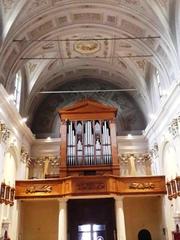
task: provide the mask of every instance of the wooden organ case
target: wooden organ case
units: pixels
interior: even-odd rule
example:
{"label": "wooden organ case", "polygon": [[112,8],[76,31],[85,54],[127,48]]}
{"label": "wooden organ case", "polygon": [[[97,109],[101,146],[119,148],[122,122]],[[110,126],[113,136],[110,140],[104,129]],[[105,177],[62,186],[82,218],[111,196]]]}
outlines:
{"label": "wooden organ case", "polygon": [[60,177],[74,176],[87,175],[103,175],[110,174],[118,176],[120,175],[117,151],[116,132],[116,127],[115,120],[117,109],[109,106],[106,106],[98,102],[90,100],[83,100],[69,107],[66,107],[60,110],[59,111],[61,123],[60,128],[61,140],[60,151],[61,155],[60,162]]}

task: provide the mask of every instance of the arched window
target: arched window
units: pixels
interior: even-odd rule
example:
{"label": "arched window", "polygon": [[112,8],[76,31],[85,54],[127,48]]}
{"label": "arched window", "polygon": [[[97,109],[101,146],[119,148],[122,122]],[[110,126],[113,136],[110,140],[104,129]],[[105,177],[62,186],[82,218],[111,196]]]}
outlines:
{"label": "arched window", "polygon": [[19,70],[16,74],[15,78],[14,91],[14,101],[16,106],[19,112],[20,106],[21,91],[22,81],[22,76],[20,71]]}
{"label": "arched window", "polygon": [[146,229],[141,229],[143,230],[139,231],[138,236],[138,240],[152,240],[150,232]]}

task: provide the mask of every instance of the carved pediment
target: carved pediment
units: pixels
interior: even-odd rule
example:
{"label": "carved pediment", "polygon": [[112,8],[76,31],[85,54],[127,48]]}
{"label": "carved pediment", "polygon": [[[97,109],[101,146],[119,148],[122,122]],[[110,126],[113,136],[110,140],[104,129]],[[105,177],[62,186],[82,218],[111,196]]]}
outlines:
{"label": "carved pediment", "polygon": [[116,108],[109,106],[103,104],[93,100],[82,100],[84,101],[76,102],[76,103],[72,105],[59,110],[59,113],[62,120],[68,120],[66,119],[73,120],[81,120],[88,119],[86,120],[95,119],[111,119],[115,118],[117,110]]}

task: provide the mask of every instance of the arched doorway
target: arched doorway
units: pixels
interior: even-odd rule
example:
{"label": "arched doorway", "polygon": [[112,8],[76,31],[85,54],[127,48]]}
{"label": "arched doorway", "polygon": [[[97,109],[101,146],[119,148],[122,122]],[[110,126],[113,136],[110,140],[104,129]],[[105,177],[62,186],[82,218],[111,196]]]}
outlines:
{"label": "arched doorway", "polygon": [[150,232],[146,229],[141,229],[143,230],[139,231],[138,236],[138,240],[152,240]]}

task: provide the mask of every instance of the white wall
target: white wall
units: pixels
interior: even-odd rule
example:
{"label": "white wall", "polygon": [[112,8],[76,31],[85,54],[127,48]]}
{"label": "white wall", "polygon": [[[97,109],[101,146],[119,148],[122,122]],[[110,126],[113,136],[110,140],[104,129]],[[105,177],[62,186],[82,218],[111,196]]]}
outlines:
{"label": "white wall", "polygon": [[[158,151],[156,160],[159,167],[159,173],[166,176],[166,180],[174,179],[177,175],[180,176],[180,157],[179,159],[180,153],[180,108],[179,110],[180,102],[180,81],[177,81],[175,85],[170,89],[169,94],[166,100],[162,104],[160,110],[156,112],[155,119],[152,120],[147,127],[144,134],[147,138],[149,142],[149,148],[152,149],[155,143],[158,147]],[[180,197],[171,201],[167,197],[166,195],[163,202],[164,208],[164,221],[165,219],[167,233],[166,240],[172,240],[172,235],[171,231],[175,230],[175,216],[180,213]]]}
{"label": "white wall", "polygon": [[[26,163],[21,161],[21,149],[24,145],[29,153],[31,145],[33,139],[32,133],[30,131],[22,121],[22,119],[15,107],[8,99],[8,95],[2,86],[0,84],[0,123],[4,123],[10,134],[8,135],[6,139],[2,139],[2,133],[0,133],[0,184],[4,182],[14,188],[16,179],[25,179],[27,176],[27,170]],[[5,230],[8,229],[9,237],[10,235],[11,240],[18,240],[18,234],[19,212],[19,204],[16,200],[13,206],[7,205],[4,203],[0,204],[0,237],[2,236]]]}

